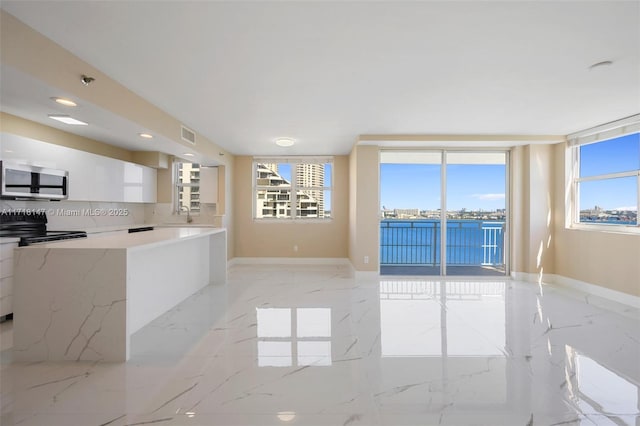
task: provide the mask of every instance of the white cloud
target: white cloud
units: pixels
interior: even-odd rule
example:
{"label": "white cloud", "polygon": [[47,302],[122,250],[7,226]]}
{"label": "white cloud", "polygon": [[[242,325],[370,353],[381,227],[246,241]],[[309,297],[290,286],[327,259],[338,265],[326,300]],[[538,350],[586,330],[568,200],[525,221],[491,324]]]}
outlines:
{"label": "white cloud", "polygon": [[488,193],[490,194],[477,194],[471,195],[475,198],[482,200],[496,200],[505,199],[505,195],[504,193],[498,194],[494,194]]}

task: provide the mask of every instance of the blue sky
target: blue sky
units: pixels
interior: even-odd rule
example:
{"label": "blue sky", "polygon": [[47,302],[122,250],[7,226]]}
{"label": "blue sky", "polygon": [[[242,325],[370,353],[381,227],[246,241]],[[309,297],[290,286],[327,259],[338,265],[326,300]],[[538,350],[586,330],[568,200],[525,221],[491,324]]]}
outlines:
{"label": "blue sky", "polygon": [[[381,164],[381,206],[391,209],[398,208],[415,208],[432,210],[440,207],[440,166],[424,164]],[[463,208],[470,210],[493,210],[505,207],[505,167],[500,165],[454,165],[447,165],[447,210],[459,210]],[[581,177],[636,170],[640,169],[640,134],[637,133],[600,143],[581,146]],[[638,204],[637,177],[632,177],[621,178],[581,183],[580,194],[580,209],[590,209],[597,205],[607,210],[624,209],[636,209]]]}
{"label": "blue sky", "polygon": [[[418,208],[422,210],[434,210],[440,207],[440,165],[402,164],[381,164],[381,205],[389,209],[400,208]],[[449,165],[447,171],[448,185],[447,192],[448,210],[459,210],[463,208],[470,210],[493,210],[505,208],[505,165]]]}
{"label": "blue sky", "polygon": [[281,163],[279,164],[278,165],[278,174],[285,179],[290,182],[291,182],[291,164]]}
{"label": "blue sky", "polygon": [[[640,169],[640,134],[637,133],[596,144],[585,145],[580,148],[581,169],[580,173],[581,177],[593,176],[610,173],[622,172]],[[580,209],[590,209],[598,205],[606,210],[636,208],[638,203],[637,180],[634,176],[593,182],[585,182],[581,184],[580,195]]]}

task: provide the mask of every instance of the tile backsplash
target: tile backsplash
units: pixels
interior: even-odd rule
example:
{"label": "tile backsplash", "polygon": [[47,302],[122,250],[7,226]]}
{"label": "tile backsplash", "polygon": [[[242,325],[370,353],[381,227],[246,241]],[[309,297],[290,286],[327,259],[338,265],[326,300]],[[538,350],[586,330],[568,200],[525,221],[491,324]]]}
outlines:
{"label": "tile backsplash", "polygon": [[[47,229],[52,230],[87,230],[95,228],[137,224],[186,223],[186,212],[178,216],[174,211],[171,203],[148,203],[87,202],[73,201],[34,201],[12,200],[0,200],[0,211],[46,212],[48,222]],[[216,214],[216,204],[202,204],[200,212],[192,215],[193,224],[204,224],[222,226],[222,216]]]}
{"label": "tile backsplash", "polygon": [[47,229],[52,230],[84,230],[94,228],[145,223],[145,204],[137,203],[93,202],[65,201],[32,201],[10,200],[0,200],[0,210],[4,212],[14,211],[19,212],[45,212],[48,220]]}
{"label": "tile backsplash", "polygon": [[[146,222],[159,224],[164,223],[186,223],[186,213],[184,210],[179,216],[174,210],[173,203],[158,203],[154,204],[145,204],[145,213]],[[192,214],[193,224],[204,224],[222,226],[221,221],[222,216],[216,214],[216,204],[203,204],[200,205],[200,211]]]}

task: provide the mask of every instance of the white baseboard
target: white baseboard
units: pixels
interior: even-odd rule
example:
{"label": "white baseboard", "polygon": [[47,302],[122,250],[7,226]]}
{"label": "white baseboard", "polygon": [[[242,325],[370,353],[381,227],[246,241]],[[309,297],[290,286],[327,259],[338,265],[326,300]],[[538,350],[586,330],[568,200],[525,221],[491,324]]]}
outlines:
{"label": "white baseboard", "polygon": [[511,277],[516,280],[529,282],[536,283],[550,283],[555,275],[549,274],[542,274],[519,272],[511,272]]}
{"label": "white baseboard", "polygon": [[563,287],[569,288],[615,302],[633,307],[633,308],[640,309],[640,297],[621,292],[615,290],[570,278],[559,275],[553,275],[553,284]]}
{"label": "white baseboard", "polygon": [[532,273],[512,272],[512,277],[517,280],[535,283],[550,284],[559,287],[571,289],[618,303],[640,309],[640,297],[621,292],[615,290],[555,274],[543,274],[541,281],[539,274]]}
{"label": "white baseboard", "polygon": [[230,267],[234,265],[335,265],[340,266],[347,265],[351,265],[349,259],[345,258],[301,258],[279,257],[236,257],[228,261],[227,265]]}
{"label": "white baseboard", "polygon": [[348,266],[355,279],[360,280],[375,280],[380,278],[379,271],[357,271],[348,258],[300,258],[278,257],[235,257],[227,262],[228,267],[236,265],[323,265]]}

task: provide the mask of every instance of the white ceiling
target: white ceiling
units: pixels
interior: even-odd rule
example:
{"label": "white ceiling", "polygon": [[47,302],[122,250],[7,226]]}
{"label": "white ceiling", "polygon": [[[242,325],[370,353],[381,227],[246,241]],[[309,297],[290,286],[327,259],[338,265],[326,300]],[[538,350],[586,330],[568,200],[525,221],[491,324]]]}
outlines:
{"label": "white ceiling", "polygon": [[[640,1],[588,1],[362,2],[300,2],[61,1],[2,1],[2,8],[155,105],[234,154],[256,155],[299,154],[325,155],[349,153],[359,134],[428,134],[563,135],[640,112]],[[292,137],[298,142],[293,148],[280,148],[272,142],[278,137]],[[589,70],[589,65],[608,59],[614,64]],[[3,109],[18,109],[2,92]]]}

